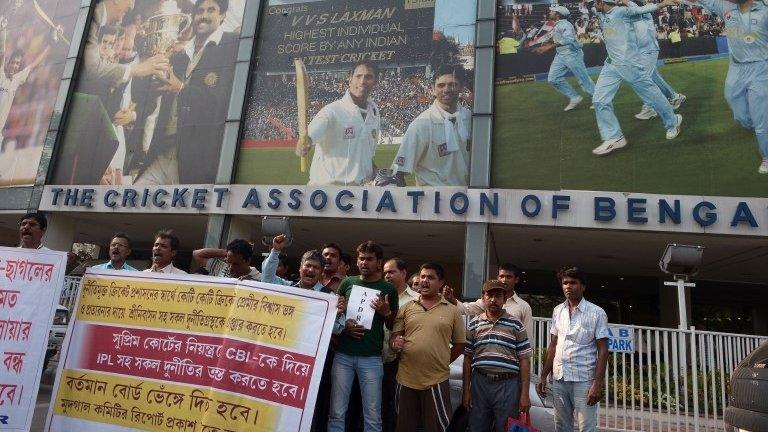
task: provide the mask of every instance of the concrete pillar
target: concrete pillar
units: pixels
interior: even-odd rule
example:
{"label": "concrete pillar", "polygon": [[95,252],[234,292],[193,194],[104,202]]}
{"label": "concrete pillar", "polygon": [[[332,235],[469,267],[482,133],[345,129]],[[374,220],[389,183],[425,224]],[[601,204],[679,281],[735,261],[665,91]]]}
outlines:
{"label": "concrete pillar", "polygon": [[48,226],[45,234],[43,238],[43,245],[53,250],[62,251],[70,251],[75,238],[76,228],[76,219],[62,213],[47,214],[48,222]]}

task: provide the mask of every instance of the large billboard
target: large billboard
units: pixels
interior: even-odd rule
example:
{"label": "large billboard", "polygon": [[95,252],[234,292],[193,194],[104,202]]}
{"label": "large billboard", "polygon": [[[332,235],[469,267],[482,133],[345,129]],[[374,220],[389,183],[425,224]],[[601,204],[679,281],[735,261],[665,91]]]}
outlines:
{"label": "large billboard", "polygon": [[472,71],[474,67],[475,2],[462,0],[347,0],[292,1],[271,0],[265,9],[242,132],[237,169],[236,182],[253,184],[380,185],[467,186],[471,147]]}
{"label": "large billboard", "polygon": [[768,197],[768,76],[765,32],[749,30],[749,20],[745,18],[743,30],[734,3],[712,0],[668,6],[645,6],[645,10],[633,6],[567,1],[554,8],[547,2],[520,2],[505,0],[498,4],[496,83],[492,186],[502,188],[552,190],[586,190],[715,196]]}
{"label": "large billboard", "polygon": [[53,184],[155,185],[213,183],[215,179],[235,64],[245,0],[151,0],[117,1],[106,0],[96,3],[83,54],[83,64],[58,152]]}
{"label": "large billboard", "polygon": [[36,176],[44,142],[55,104],[67,54],[69,50],[80,2],[76,0],[7,0],[0,3],[0,186],[33,185]]}

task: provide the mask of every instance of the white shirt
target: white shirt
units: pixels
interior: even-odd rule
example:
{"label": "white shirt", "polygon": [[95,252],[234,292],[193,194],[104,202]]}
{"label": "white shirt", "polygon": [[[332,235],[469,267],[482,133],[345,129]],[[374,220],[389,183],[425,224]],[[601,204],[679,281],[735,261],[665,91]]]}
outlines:
{"label": "white shirt", "polygon": [[2,65],[0,65],[1,70],[0,73],[0,136],[4,128],[15,97],[15,94],[18,89],[28,78],[32,68],[28,66],[15,74],[12,78],[8,78]]}
{"label": "white shirt", "polygon": [[604,310],[583,298],[577,307],[570,314],[567,301],[556,306],[553,312],[551,334],[557,337],[556,349],[553,367],[553,378],[558,380],[582,382],[594,380],[597,361],[597,349],[596,340],[610,337],[607,322],[607,316]]}
{"label": "white shirt", "polygon": [[[532,310],[529,304],[515,293],[513,296],[508,298],[502,308],[514,318],[522,323],[530,339],[534,338],[532,323]],[[459,310],[465,315],[473,317],[482,314],[486,309],[482,299],[479,299],[474,302],[458,303]]]}
{"label": "white shirt", "polygon": [[[180,269],[174,267],[172,263],[156,272],[160,273],[169,274],[186,274],[188,273]],[[153,272],[151,267],[144,270],[142,271],[147,272]]]}
{"label": "white shirt", "polygon": [[315,148],[314,154],[310,169],[309,185],[327,185],[331,184],[350,185],[360,185],[374,178],[373,159],[376,146],[380,139],[381,121],[379,107],[369,99],[364,120],[361,114],[361,110],[353,101],[348,91],[342,98],[323,107],[308,125],[308,134]]}
{"label": "white shirt", "polygon": [[[413,173],[418,186],[467,186],[469,178],[470,149],[470,141],[462,139],[458,150],[450,151],[444,125],[446,113],[438,107],[436,101],[409,125],[395,159],[393,169],[397,168],[401,172]],[[455,114],[458,122],[463,122],[463,129],[467,131],[471,130],[471,112],[467,109],[460,106]],[[454,125],[452,133],[459,134],[459,127]]]}

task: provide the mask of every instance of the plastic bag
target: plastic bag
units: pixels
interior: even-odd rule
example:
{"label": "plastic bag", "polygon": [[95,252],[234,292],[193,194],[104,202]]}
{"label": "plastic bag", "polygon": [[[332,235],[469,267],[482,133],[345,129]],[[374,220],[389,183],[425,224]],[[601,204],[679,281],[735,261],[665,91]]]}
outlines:
{"label": "plastic bag", "polygon": [[530,415],[527,413],[520,413],[520,419],[508,418],[506,426],[506,432],[540,432],[532,425]]}

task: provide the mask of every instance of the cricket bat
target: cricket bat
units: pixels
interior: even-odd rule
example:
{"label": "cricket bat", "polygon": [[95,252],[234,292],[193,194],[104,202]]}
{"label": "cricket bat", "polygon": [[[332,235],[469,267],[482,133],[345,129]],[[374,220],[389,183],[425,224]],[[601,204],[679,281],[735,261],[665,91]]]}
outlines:
{"label": "cricket bat", "polygon": [[[296,78],[297,112],[299,141],[308,136],[309,106],[308,85],[309,77],[305,65],[301,59],[294,59]],[[302,173],[307,172],[308,164],[307,156],[300,156],[300,169]]]}

